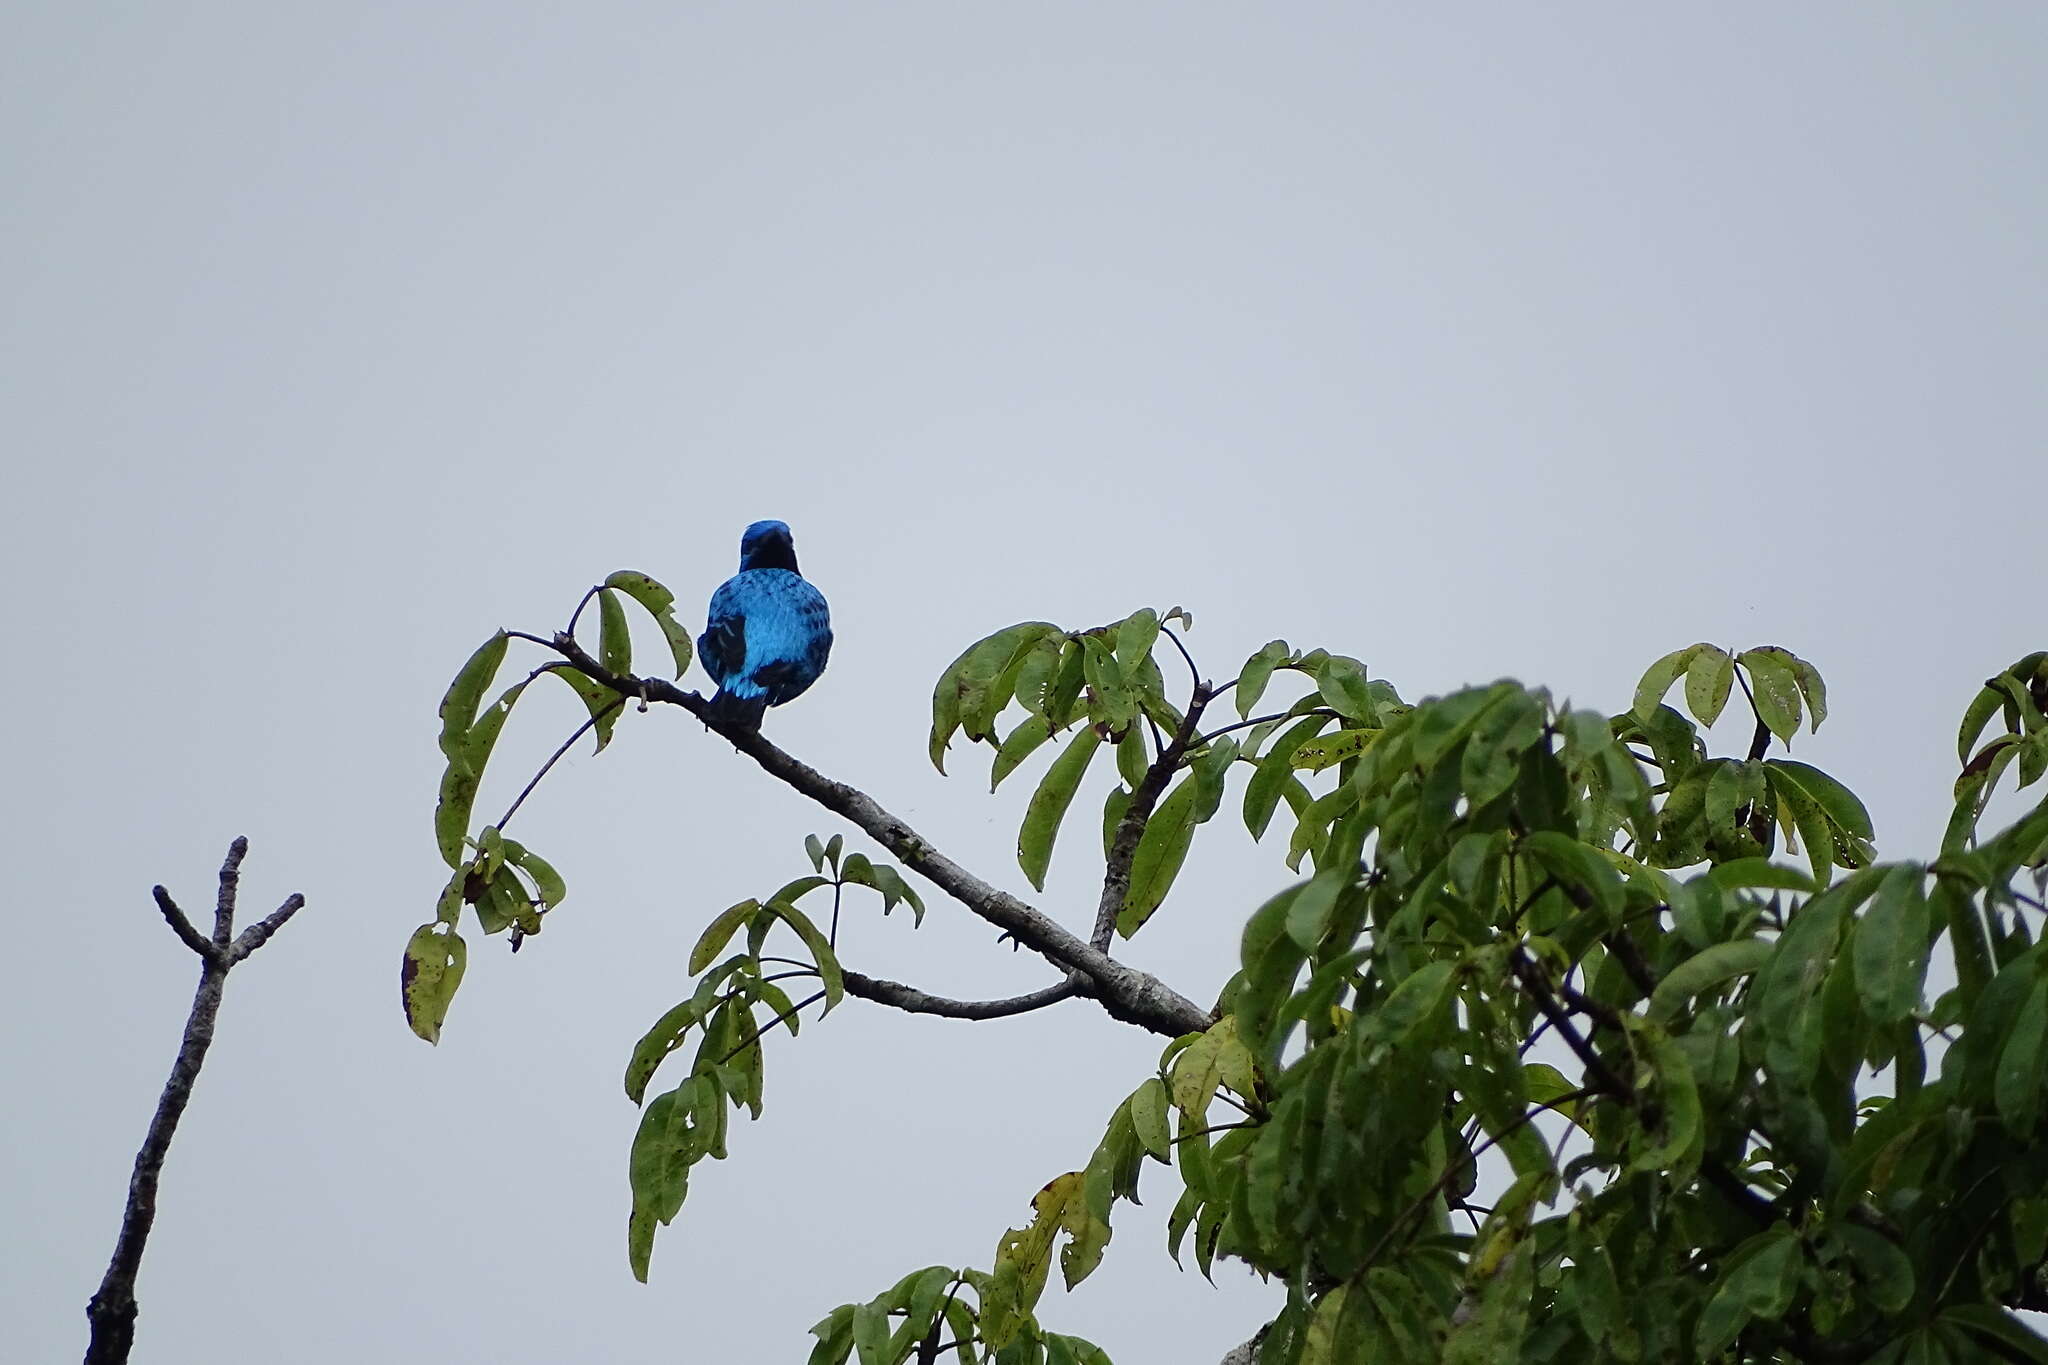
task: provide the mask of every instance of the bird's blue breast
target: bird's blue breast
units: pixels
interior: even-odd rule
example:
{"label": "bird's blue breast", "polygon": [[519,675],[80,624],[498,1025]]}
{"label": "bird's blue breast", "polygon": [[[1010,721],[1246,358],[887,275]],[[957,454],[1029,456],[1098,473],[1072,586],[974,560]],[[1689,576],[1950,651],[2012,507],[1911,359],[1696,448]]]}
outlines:
{"label": "bird's blue breast", "polygon": [[724,692],[741,699],[763,698],[770,705],[780,705],[804,692],[824,670],[832,642],[828,605],[818,589],[794,572],[780,567],[744,570],[721,585],[711,597],[706,631],[699,644],[706,667]]}

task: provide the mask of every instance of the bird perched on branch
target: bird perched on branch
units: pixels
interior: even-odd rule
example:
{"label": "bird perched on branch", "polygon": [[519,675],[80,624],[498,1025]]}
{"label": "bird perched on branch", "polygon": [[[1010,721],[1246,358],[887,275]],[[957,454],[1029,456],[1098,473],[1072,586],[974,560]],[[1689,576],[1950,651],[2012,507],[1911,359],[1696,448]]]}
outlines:
{"label": "bird perched on branch", "polygon": [[784,704],[804,692],[824,670],[832,642],[828,605],[819,591],[799,574],[790,527],[778,520],[762,520],[747,527],[741,538],[739,571],[716,590],[710,600],[706,631],[697,639],[700,656],[719,688],[710,704],[714,716],[756,730],[767,706]]}

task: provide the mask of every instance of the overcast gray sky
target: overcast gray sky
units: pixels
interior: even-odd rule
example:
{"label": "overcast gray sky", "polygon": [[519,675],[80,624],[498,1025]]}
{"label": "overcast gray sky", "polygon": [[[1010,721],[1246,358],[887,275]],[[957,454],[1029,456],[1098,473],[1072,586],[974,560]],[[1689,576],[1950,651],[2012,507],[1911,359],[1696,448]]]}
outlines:
{"label": "overcast gray sky", "polygon": [[[1509,673],[1616,710],[1649,660],[1693,639],[1789,645],[1827,674],[1835,716],[1796,750],[1866,793],[1888,854],[1928,850],[1946,813],[1955,717],[1981,677],[2048,640],[2042,576],[2048,6],[2018,4],[1477,5],[71,4],[0,7],[0,377],[11,733],[0,823],[12,877],[0,1192],[0,1356],[75,1359],[134,1153],[174,1050],[195,968],[149,907],[152,881],[201,906],[229,836],[248,833],[251,911],[303,889],[310,908],[231,981],[219,1039],[171,1159],[142,1281],[138,1361],[802,1360],[816,1318],[929,1262],[983,1264],[1043,1180],[1082,1163],[1159,1043],[1082,1005],[980,1027],[911,1018],[856,1003],[769,1048],[765,1119],[739,1125],[636,1285],[622,1251],[632,1109],[618,1083],[632,1041],[685,990],[684,954],[710,914],[802,870],[801,836],[839,828],[676,714],[628,715],[611,751],[564,764],[515,827],[565,872],[572,896],[527,952],[481,942],[438,1050],[412,1039],[397,1010],[397,958],[444,876],[430,838],[436,700],[465,654],[498,624],[549,629],[605,571],[632,565],[671,583],[694,619],[752,518],[788,519],[840,640],[822,684],[771,720],[778,741],[903,813],[950,853],[1011,889],[1024,780],[989,801],[981,759],[940,779],[921,756],[930,682],[964,642],[1019,618],[1093,625],[1142,605],[1195,607],[1199,657],[1220,678],[1270,636],[1356,653],[1412,696]],[[1214,1358],[1272,1313],[1280,1291],[1228,1272],[1214,1289],[1160,1254],[1173,1179],[1154,1169],[1095,1278],[1041,1312],[1132,1364]],[[1285,878],[1280,855],[1219,820],[1131,958],[1206,1001],[1231,970],[1242,916]],[[923,931],[857,912],[843,942],[847,964],[958,995],[1028,990],[1050,978],[959,911],[937,904]],[[492,807],[577,718],[565,690],[514,716]],[[1072,835],[1041,905],[1078,928],[1090,915],[1090,838]]]}

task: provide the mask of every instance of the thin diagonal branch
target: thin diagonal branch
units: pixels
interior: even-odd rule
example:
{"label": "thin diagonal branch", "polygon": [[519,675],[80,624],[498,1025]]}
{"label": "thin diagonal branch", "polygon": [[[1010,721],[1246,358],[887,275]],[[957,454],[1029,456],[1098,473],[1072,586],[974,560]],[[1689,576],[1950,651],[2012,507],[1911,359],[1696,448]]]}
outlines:
{"label": "thin diagonal branch", "polygon": [[1213,1021],[1208,1012],[1148,973],[1117,962],[1019,898],[999,890],[952,861],[904,821],[857,788],[826,777],[765,739],[758,731],[735,725],[714,714],[705,698],[662,679],[613,674],[567,635],[557,635],[550,646],[590,678],[617,692],[683,708],[735,746],[768,773],[816,803],[850,820],[905,865],[970,911],[1066,971],[1078,971],[1090,980],[1091,993],[1111,1016],[1169,1037],[1206,1029]]}
{"label": "thin diagonal branch", "polygon": [[842,974],[847,992],[860,998],[909,1012],[956,1019],[983,1020],[1022,1014],[1056,1004],[1077,994],[1085,978],[1070,977],[1052,986],[1010,998],[979,1001],[961,1001],[934,995],[904,984],[847,971]]}
{"label": "thin diagonal branch", "polygon": [[85,1365],[124,1365],[132,1348],[137,1310],[135,1286],[145,1245],[153,1224],[161,1170],[210,1045],[228,971],[280,928],[303,904],[303,897],[294,892],[274,914],[232,939],[240,866],[247,851],[247,839],[238,836],[232,843],[221,869],[213,939],[202,938],[162,885],[152,890],[158,908],[181,940],[201,958],[200,978],[171,1073],[136,1157],[117,1242],[104,1278],[87,1306],[90,1335]]}

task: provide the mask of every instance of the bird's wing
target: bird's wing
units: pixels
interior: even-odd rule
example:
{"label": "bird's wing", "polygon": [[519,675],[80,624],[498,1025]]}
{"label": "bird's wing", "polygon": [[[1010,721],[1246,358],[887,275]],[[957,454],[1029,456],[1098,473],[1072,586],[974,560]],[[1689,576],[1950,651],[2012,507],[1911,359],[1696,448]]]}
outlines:
{"label": "bird's wing", "polygon": [[746,616],[735,599],[739,595],[732,591],[735,581],[729,581],[714,594],[709,607],[707,628],[697,641],[700,656],[710,674],[722,686],[740,674],[745,662],[746,650]]}

